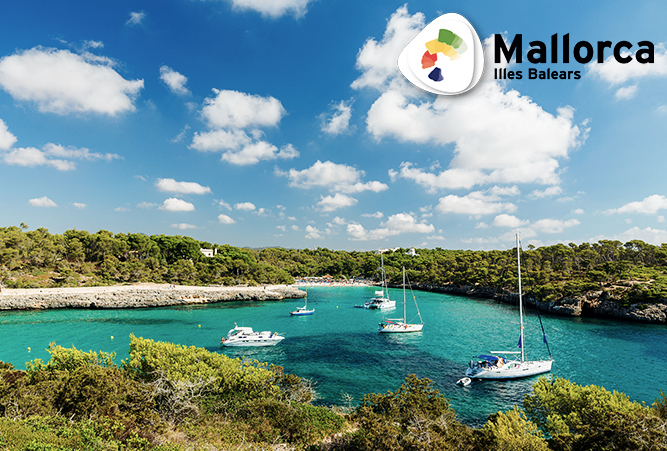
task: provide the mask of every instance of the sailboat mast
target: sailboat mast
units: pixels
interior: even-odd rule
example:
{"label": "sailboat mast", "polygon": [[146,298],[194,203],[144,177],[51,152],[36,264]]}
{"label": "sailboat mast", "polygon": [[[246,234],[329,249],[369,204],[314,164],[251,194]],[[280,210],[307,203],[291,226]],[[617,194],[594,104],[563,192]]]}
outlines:
{"label": "sailboat mast", "polygon": [[405,281],[405,269],[403,266],[403,296],[404,294],[403,304],[404,310],[403,323],[406,323],[407,321],[406,306],[406,300]]}
{"label": "sailboat mast", "polygon": [[520,252],[520,243],[518,234],[516,235],[517,249],[518,275],[519,304],[520,314],[520,332],[521,354],[521,361],[525,361],[524,340],[524,331],[522,301],[521,271]]}

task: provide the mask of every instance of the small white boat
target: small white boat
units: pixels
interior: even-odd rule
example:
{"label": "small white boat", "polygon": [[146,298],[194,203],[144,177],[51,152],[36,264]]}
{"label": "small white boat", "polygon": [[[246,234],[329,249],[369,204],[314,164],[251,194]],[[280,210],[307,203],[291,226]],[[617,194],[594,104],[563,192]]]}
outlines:
{"label": "small white boat", "polygon": [[273,346],[279,343],[285,338],[277,333],[268,331],[256,332],[255,333],[251,327],[240,327],[235,324],[235,327],[228,332],[227,336],[222,338],[221,341],[221,346]]}
{"label": "small white boat", "polygon": [[381,257],[381,265],[380,269],[382,277],[382,291],[375,291],[375,296],[368,301],[362,305],[355,305],[355,307],[362,307],[368,309],[372,309],[385,310],[392,309],[396,307],[396,302],[390,299],[389,300],[389,295],[386,278],[386,274],[384,270],[383,259],[383,255],[384,254],[380,253]]}
{"label": "small white boat", "polygon": [[460,386],[465,387],[471,384],[472,380],[468,377],[463,377],[456,382],[456,384]]}
{"label": "small white boat", "polygon": [[417,305],[416,298],[413,297],[417,311],[420,320],[420,324],[413,324],[407,323],[406,307],[405,268],[403,267],[403,307],[404,313],[403,318],[399,319],[387,319],[380,323],[379,322],[378,332],[383,333],[396,333],[419,332],[423,329],[423,322]]}
{"label": "small white boat", "polygon": [[289,315],[296,316],[302,316],[311,315],[313,314],[315,310],[313,309],[308,310],[307,307],[307,294],[305,300],[305,305],[302,307],[297,308],[295,311],[291,311]]}
{"label": "small white boat", "polygon": [[[479,355],[474,358],[482,360],[471,360],[465,372],[466,377],[477,379],[504,380],[522,378],[550,372],[552,367],[553,361],[551,357],[547,360],[540,360],[530,361],[525,359],[524,334],[523,308],[521,290],[521,275],[520,252],[521,247],[518,234],[516,238],[517,246],[518,280],[519,296],[520,334],[518,345],[521,351],[491,351],[491,355]],[[500,355],[517,355],[510,358],[503,357]],[[545,344],[547,343],[545,334],[543,340]]]}

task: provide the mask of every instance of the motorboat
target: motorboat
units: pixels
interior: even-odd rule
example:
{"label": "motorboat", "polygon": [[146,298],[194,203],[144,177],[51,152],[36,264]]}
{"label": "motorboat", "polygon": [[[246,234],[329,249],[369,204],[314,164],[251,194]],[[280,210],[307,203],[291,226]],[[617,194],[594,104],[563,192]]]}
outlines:
{"label": "motorboat", "polygon": [[419,318],[420,322],[419,324],[411,324],[407,322],[406,305],[406,280],[405,267],[403,267],[403,318],[399,319],[385,319],[383,322],[379,323],[378,332],[383,333],[396,333],[419,332],[423,329],[423,322],[413,293],[413,297]]}
{"label": "motorboat", "polygon": [[256,332],[250,327],[240,327],[235,324],[235,327],[228,332],[227,336],[221,339],[221,345],[230,347],[235,346],[273,346],[281,342],[285,337],[278,334],[279,333],[267,331]]}
{"label": "motorboat", "polygon": [[[549,359],[541,360],[526,360],[525,355],[523,310],[521,280],[521,267],[520,254],[521,246],[518,235],[516,236],[517,250],[518,278],[520,329],[520,335],[518,345],[519,351],[491,351],[491,355],[486,354],[475,356],[475,360],[471,360],[465,372],[466,377],[477,379],[489,379],[493,380],[514,379],[532,376],[549,372],[551,371],[553,360],[550,355]],[[548,345],[546,337],[543,330],[543,342]]]}

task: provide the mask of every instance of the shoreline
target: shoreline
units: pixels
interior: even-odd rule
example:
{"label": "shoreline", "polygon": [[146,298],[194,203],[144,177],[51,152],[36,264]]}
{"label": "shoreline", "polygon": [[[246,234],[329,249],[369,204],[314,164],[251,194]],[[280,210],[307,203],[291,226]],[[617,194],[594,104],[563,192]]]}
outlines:
{"label": "shoreline", "polygon": [[86,287],[11,289],[3,288],[0,292],[0,311],[64,308],[114,309],[160,307],[238,301],[265,301],[303,298],[307,294],[294,285],[265,285],[254,287],[210,287],[147,283],[140,284]]}

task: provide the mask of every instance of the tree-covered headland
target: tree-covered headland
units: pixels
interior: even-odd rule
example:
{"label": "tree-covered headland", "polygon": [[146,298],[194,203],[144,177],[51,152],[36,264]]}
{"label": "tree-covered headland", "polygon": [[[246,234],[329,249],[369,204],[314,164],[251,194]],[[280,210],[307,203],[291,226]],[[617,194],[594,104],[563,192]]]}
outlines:
{"label": "tree-covered headland", "polygon": [[[60,234],[52,234],[44,227],[29,231],[24,227],[0,227],[0,283],[9,288],[25,288],[102,285],[124,283],[151,282],[191,285],[289,284],[300,278],[330,276],[336,279],[379,279],[380,255],[376,252],[340,251],[323,248],[307,249],[264,248],[252,249],[199,241],[186,236],[148,235],[140,233],[114,233],[104,230],[93,233],[73,229]],[[553,301],[581,295],[590,291],[603,291],[622,304],[651,303],[667,299],[667,244],[656,246],[637,240],[626,242],[602,240],[596,243],[559,244],[537,248],[530,246],[522,251],[522,272],[525,289],[541,301]],[[390,281],[400,284],[402,267],[406,268],[409,280],[416,285],[489,287],[498,291],[517,289],[516,249],[484,251],[433,249],[416,249],[415,256],[405,248],[384,252],[385,270]],[[215,250],[215,256],[207,257],[201,252],[202,248]]]}

